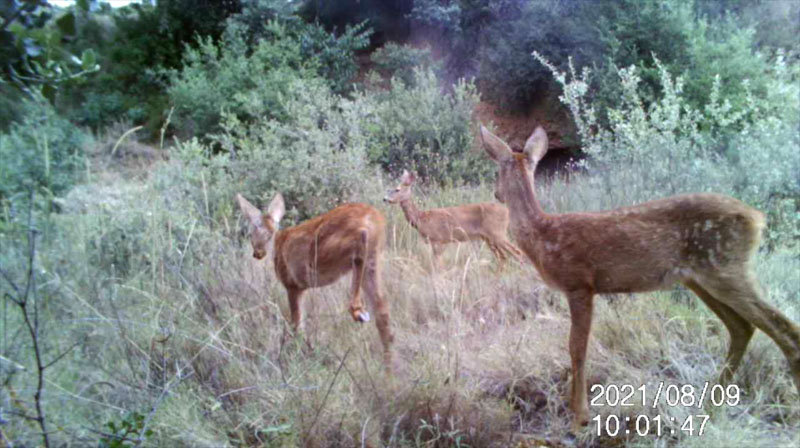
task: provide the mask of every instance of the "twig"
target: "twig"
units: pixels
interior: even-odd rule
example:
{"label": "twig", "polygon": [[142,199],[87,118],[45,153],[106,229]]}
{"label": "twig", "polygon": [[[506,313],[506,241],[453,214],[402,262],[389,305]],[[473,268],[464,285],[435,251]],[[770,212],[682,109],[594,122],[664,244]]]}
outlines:
{"label": "twig", "polygon": [[228,391],[218,396],[217,395],[217,400],[219,400],[227,396],[234,394],[243,392],[247,392],[258,388],[258,386],[247,386],[245,387],[244,387]]}
{"label": "twig", "polygon": [[[34,404],[36,411],[36,416],[30,418],[38,423],[41,430],[43,446],[49,448],[50,444],[46,423],[46,419],[42,402],[45,380],[45,371],[51,364],[45,365],[42,356],[42,348],[40,344],[38,303],[36,299],[35,288],[36,279],[34,266],[36,250],[36,230],[33,226],[33,211],[34,192],[31,188],[29,192],[28,229],[27,235],[28,245],[28,266],[26,278],[26,285],[24,291],[20,293],[20,289],[15,287],[15,283],[4,273],[5,277],[17,294],[16,298],[7,293],[5,296],[18,306],[22,314],[23,320],[31,339],[36,366],[37,385],[34,394]],[[32,319],[29,310],[29,305],[33,306]]]}
{"label": "twig", "polygon": [[60,354],[55,357],[52,361],[51,361],[42,367],[46,369],[50,367],[62,359],[76,347],[83,342],[84,342],[84,340],[80,340],[71,345],[70,347]]}
{"label": "twig", "polygon": [[[11,277],[10,276],[4,269],[0,268],[0,273],[9,284],[17,295],[18,296],[20,296],[20,291],[18,287]],[[14,298],[7,294],[12,300],[14,300]]]}

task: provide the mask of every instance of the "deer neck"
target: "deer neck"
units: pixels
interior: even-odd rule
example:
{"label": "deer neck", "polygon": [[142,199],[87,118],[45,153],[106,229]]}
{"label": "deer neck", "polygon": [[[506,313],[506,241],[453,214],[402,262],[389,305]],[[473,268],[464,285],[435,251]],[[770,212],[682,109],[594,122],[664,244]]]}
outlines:
{"label": "deer neck", "polygon": [[514,176],[507,200],[507,204],[510,214],[511,227],[514,233],[538,233],[547,220],[548,216],[543,210],[535,194],[533,183],[527,176]]}
{"label": "deer neck", "polygon": [[413,228],[418,228],[421,218],[421,214],[419,210],[410,198],[409,199],[398,202],[402,209],[406,218]]}

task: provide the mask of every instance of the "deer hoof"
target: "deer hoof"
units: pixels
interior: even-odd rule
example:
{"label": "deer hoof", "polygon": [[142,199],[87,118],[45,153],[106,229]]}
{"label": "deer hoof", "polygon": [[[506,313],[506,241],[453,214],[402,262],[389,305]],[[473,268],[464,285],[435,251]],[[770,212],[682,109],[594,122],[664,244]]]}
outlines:
{"label": "deer hoof", "polygon": [[362,322],[360,323],[369,322],[370,320],[370,316],[368,312],[366,311],[359,310],[355,312],[355,317],[357,322]]}

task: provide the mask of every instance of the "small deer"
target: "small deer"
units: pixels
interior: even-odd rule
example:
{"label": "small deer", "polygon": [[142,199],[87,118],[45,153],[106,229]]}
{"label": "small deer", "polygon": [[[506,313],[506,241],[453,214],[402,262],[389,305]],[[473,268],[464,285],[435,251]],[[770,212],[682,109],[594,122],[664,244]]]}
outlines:
{"label": "small deer", "polygon": [[385,219],[379,211],[366,204],[354,203],[342,205],[324,214],[287,229],[278,230],[278,225],[285,211],[282,195],[278,192],[264,214],[239,194],[235,195],[238,205],[249,221],[251,242],[254,258],[261,259],[267,255],[268,243],[274,238],[273,258],[276,275],[287,291],[292,325],[296,332],[301,322],[301,299],[305,290],[331,284],[350,271],[352,275],[349,312],[356,322],[365,322],[371,320],[359,295],[362,287],[376,314],[376,324],[384,349],[384,360],[388,370],[391,366],[391,345],[393,341],[389,320],[390,307],[383,297],[381,287],[381,272],[382,254],[385,243]]}
{"label": "small deer", "polygon": [[417,176],[404,170],[399,185],[387,193],[384,201],[392,204],[398,203],[402,209],[407,220],[431,245],[435,266],[439,266],[439,258],[446,244],[476,240],[483,240],[488,246],[497,259],[504,262],[509,254],[522,262],[522,252],[508,240],[507,231],[509,220],[509,213],[507,208],[501,204],[488,202],[420,211],[412,201],[412,186]]}
{"label": "small deer", "polygon": [[759,243],[765,219],[762,213],[733,198],[715,194],[693,194],[676,196],[609,211],[584,213],[549,214],[544,212],[535,195],[534,170],[548,149],[548,140],[544,130],[539,126],[528,139],[522,153],[513,153],[506,143],[482,126],[481,135],[484,149],[500,168],[494,195],[510,208],[511,230],[521,248],[548,285],[563,292],[567,297],[571,319],[569,342],[572,372],[570,407],[574,414],[573,429],[589,422],[585,369],[587,347],[592,320],[594,294],[639,292],[666,289],[679,281],[695,293],[723,322],[730,334],[730,346],[719,379],[721,384],[730,383],[756,327],[765,332],[780,348],[789,362],[790,374],[800,392],[800,328],[777,309],[763,300],[758,284],[750,269],[750,261]]}

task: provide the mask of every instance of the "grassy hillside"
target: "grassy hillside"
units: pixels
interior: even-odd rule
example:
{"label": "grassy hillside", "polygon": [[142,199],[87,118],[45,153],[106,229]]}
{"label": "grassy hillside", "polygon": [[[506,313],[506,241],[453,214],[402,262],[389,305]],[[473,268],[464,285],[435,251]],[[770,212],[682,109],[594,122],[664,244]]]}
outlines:
{"label": "grassy hillside", "polygon": [[[783,354],[760,331],[752,341],[724,405],[692,405],[708,384],[711,392],[727,351],[728,330],[692,293],[678,286],[665,291],[597,297],[588,369],[593,422],[581,432],[571,433],[567,397],[571,373],[567,345],[570,322],[566,300],[543,284],[529,262],[500,266],[481,244],[451,245],[439,270],[433,269],[430,249],[397,207],[380,201],[406,168],[419,176],[414,191],[421,209],[494,200],[495,165],[481,149],[478,128],[482,123],[518,149],[536,125],[543,125],[560,160],[546,160],[536,180],[537,195],[547,212],[603,210],[688,192],[715,192],[737,198],[766,213],[768,228],[752,264],[769,302],[800,324],[800,62],[796,37],[798,3],[786,0],[696,1],[425,0],[332,2],[248,0],[203,3],[167,0],[115,9],[89,0],[56,9],[43,0],[29,0],[1,8],[0,71],[0,275],[0,446],[539,447],[665,447],[800,446],[800,403]],[[245,223],[233,198],[237,192],[263,207],[279,191],[286,198],[285,228],[352,200],[372,204],[388,218],[383,286],[395,335],[393,375],[386,375],[375,324],[354,324],[348,312],[349,279],[305,294],[303,331],[290,332],[286,294],[269,261],[254,261]],[[622,406],[615,391],[635,390]],[[564,149],[574,149],[580,160],[567,159]]]}
{"label": "grassy hillside", "polygon": [[[389,221],[383,285],[391,307],[395,336],[395,376],[387,377],[382,368],[380,343],[373,324],[355,325],[347,312],[348,280],[307,293],[303,336],[288,335],[286,298],[269,262],[252,260],[240,217],[209,223],[174,199],[153,180],[176,162],[158,162],[150,171],[123,174],[110,168],[94,174],[96,181],[76,188],[65,200],[65,212],[43,223],[36,254],[42,319],[48,321],[44,340],[48,359],[80,341],[48,374],[44,402],[54,441],[82,444],[101,439],[111,447],[112,433],[131,445],[142,435],[146,445],[221,446],[233,445],[296,446],[554,446],[569,442],[566,403],[569,363],[566,347],[569,319],[565,300],[540,283],[531,265],[510,264],[501,270],[483,245],[465,244],[447,249],[442,272],[432,273],[429,248],[405,220],[399,208],[382,205],[382,178],[367,180],[372,192],[361,198],[382,210]],[[691,293],[679,288],[672,291],[598,298],[590,358],[590,384],[645,385],[651,395],[659,383],[697,386],[714,380],[726,352],[727,334],[721,323]],[[782,354],[766,336],[757,334],[734,381],[743,390],[740,404],[702,410],[676,406],[592,407],[599,415],[684,417],[694,413],[711,413],[703,437],[679,433],[658,439],[669,446],[791,446],[799,442],[800,408]],[[778,250],[757,255],[756,269],[771,301],[797,322],[800,318],[797,252]],[[579,176],[542,182],[540,191],[548,211],[580,209],[598,193]],[[419,195],[421,208],[490,200],[493,191],[489,187],[430,189]],[[598,437],[593,425],[576,437],[579,446],[652,445],[655,436]],[[24,364],[28,342],[19,332],[18,313],[6,309],[3,344]],[[15,409],[30,413],[34,376],[19,371],[8,385]],[[37,441],[36,430],[28,421],[13,419],[3,430],[16,440]],[[27,247],[5,231],[3,245],[22,258]]]}

